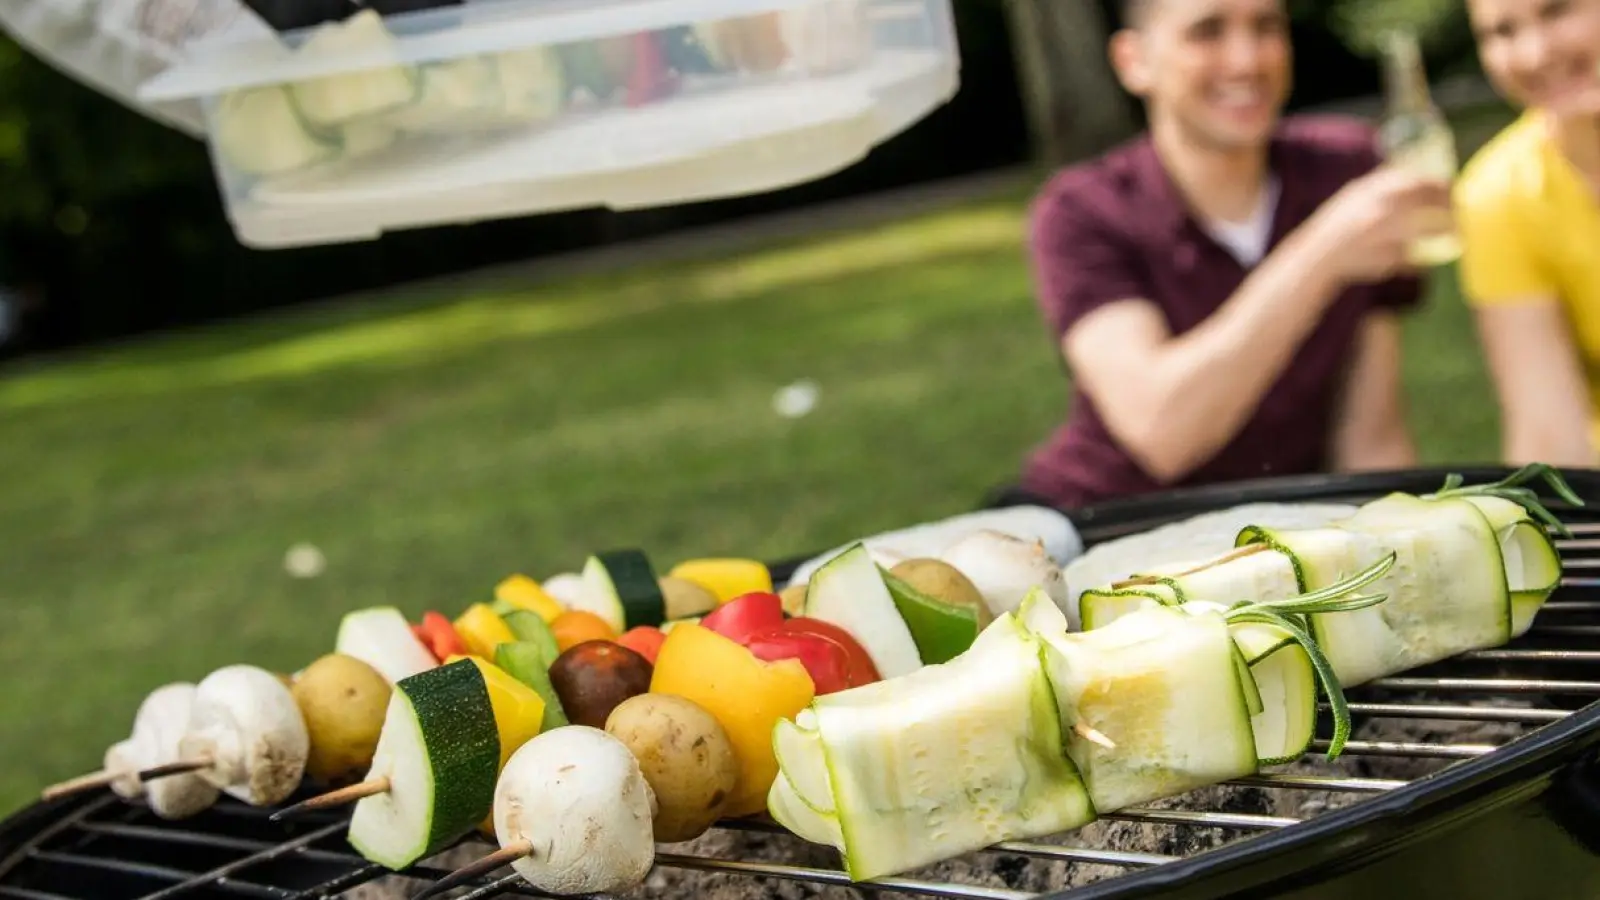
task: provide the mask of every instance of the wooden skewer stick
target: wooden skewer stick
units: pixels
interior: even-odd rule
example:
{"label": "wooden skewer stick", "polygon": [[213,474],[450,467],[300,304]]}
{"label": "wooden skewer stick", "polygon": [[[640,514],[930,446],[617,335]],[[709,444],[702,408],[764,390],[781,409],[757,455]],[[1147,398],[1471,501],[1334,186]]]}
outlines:
{"label": "wooden skewer stick", "polygon": [[105,787],[122,778],[134,776],[135,772],[102,770],[98,772],[83,775],[46,787],[41,794],[42,801],[48,802],[80,792]]}
{"label": "wooden skewer stick", "polygon": [[1145,575],[1114,582],[1110,587],[1117,589],[1135,586],[1157,584],[1167,579],[1187,576],[1257,553],[1270,549],[1269,545],[1260,543],[1244,546],[1194,568],[1162,576]]}
{"label": "wooden skewer stick", "polygon": [[517,860],[532,855],[534,847],[529,840],[519,840],[507,845],[499,850],[464,866],[415,895],[411,900],[426,900]]}
{"label": "wooden skewer stick", "polygon": [[197,758],[199,759],[178,761],[157,766],[137,772],[137,776],[140,781],[148,781],[163,777],[189,773],[210,767],[212,763],[211,758]]}
{"label": "wooden skewer stick", "polygon": [[46,802],[89,790],[105,787],[122,778],[134,778],[142,782],[162,777],[193,772],[211,765],[211,760],[207,759],[183,760],[142,770],[104,770],[80,776],[48,787],[41,792],[41,799]]}
{"label": "wooden skewer stick", "polygon": [[390,779],[385,775],[374,779],[357,783],[316,796],[278,811],[268,818],[272,821],[277,821],[307,812],[338,806],[389,791],[391,787]]}
{"label": "wooden skewer stick", "polygon": [[1109,750],[1116,750],[1116,745],[1109,737],[1081,721],[1073,725],[1074,732],[1089,741]]}

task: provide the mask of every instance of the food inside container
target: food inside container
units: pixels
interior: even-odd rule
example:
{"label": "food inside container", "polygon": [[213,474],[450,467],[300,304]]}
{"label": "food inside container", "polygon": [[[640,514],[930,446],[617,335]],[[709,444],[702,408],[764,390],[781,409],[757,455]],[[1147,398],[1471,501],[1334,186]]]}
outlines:
{"label": "food inside container", "polygon": [[481,0],[385,17],[370,7],[344,19],[278,35],[265,32],[199,42],[186,60],[144,85],[140,95],[148,102],[199,98],[206,110],[209,141],[231,219],[245,244],[277,246],[377,237],[384,230],[593,206],[625,208],[702,200],[775,189],[837,172],[947,100],[955,90],[957,61],[946,9],[936,0],[769,0],[756,4],[717,0],[652,0],[604,4]]}

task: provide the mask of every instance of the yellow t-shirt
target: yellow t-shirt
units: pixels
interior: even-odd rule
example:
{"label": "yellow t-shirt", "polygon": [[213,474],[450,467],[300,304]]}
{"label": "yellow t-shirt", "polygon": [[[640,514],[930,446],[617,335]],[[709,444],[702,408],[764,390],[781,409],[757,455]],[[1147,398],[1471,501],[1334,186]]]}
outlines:
{"label": "yellow t-shirt", "polygon": [[1511,305],[1544,296],[1557,298],[1566,312],[1583,361],[1591,400],[1591,434],[1600,446],[1600,202],[1546,134],[1540,114],[1530,110],[1484,145],[1463,168],[1454,188],[1457,225],[1463,246],[1458,272],[1467,302],[1476,307]]}

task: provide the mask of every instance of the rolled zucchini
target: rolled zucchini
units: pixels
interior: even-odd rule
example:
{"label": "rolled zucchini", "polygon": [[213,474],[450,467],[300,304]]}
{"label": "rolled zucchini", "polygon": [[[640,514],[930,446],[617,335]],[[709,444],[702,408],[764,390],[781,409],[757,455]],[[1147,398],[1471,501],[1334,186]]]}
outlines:
{"label": "rolled zucchini", "polygon": [[983,848],[999,841],[1054,833],[1087,824],[1096,815],[1084,784],[1062,745],[1062,728],[1037,639],[1011,614],[1004,614],[985,629],[967,652],[947,663],[928,666],[906,675],[817,698],[808,711],[774,730],[780,773],[767,795],[769,811],[798,834],[839,848],[851,878],[866,881]]}
{"label": "rolled zucchini", "polygon": [[1255,686],[1243,675],[1227,620],[1219,613],[1198,607],[1183,609],[1151,604],[1116,620],[1111,626],[1069,634],[1064,617],[1037,593],[1024,602],[1023,621],[1045,643],[1047,669],[1062,722],[1085,724],[1116,744],[1108,748],[1075,731],[1066,734],[1066,750],[1083,777],[1096,811],[1104,813],[1257,772],[1258,758],[1251,718]]}

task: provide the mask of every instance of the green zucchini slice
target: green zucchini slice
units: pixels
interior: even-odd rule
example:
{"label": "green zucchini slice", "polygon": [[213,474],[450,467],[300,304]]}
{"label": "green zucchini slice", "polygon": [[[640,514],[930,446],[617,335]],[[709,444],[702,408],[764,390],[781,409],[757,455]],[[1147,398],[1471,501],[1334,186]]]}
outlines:
{"label": "green zucchini slice", "polygon": [[601,617],[619,634],[635,626],[660,626],[665,620],[665,602],[656,573],[644,552],[637,549],[620,549],[588,557],[582,575],[582,588],[571,608],[589,611]]}
{"label": "green zucchini slice", "polygon": [[351,844],[365,859],[397,872],[441,850],[478,826],[491,813],[500,760],[499,736],[487,687],[477,664],[465,659],[400,680],[395,686],[367,779],[389,778],[390,790],[357,801],[347,834]]}

